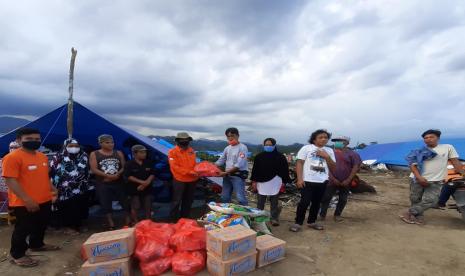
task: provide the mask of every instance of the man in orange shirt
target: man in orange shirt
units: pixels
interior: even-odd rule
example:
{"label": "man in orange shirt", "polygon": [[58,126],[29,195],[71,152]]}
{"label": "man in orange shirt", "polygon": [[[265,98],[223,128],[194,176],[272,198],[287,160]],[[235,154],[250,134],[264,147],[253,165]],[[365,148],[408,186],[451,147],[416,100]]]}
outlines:
{"label": "man in orange shirt", "polygon": [[172,188],[173,192],[172,199],[171,217],[176,220],[180,217],[185,218],[189,218],[191,206],[192,205],[197,182],[199,177],[194,170],[196,163],[196,156],[194,150],[189,145],[192,140],[188,133],[182,132],[177,134],[175,139],[177,146],[169,151],[168,155],[170,167],[173,177],[173,183]]}
{"label": "man in orange shirt", "polygon": [[[16,218],[15,228],[12,234],[10,255],[12,256],[12,263],[24,267],[30,267],[38,265],[38,261],[32,259],[25,255],[28,248],[32,251],[51,251],[58,250],[60,247],[44,244],[44,236],[51,214],[51,206],[53,197],[56,196],[56,189],[51,182],[49,176],[48,158],[43,154],[37,151],[41,144],[41,138],[40,133],[37,129],[23,128],[17,131],[17,141],[21,144],[21,148],[6,155],[3,161],[3,170],[2,175],[5,179],[9,189],[9,205],[13,212]],[[26,241],[29,236],[28,243]]]}

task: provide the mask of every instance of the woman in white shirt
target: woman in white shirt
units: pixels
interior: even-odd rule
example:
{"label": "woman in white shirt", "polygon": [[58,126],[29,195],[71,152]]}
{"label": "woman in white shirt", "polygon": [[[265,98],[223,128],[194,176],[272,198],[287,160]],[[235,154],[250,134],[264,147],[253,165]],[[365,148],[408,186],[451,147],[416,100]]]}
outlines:
{"label": "woman in white shirt", "polygon": [[334,172],[336,168],[336,158],[333,150],[326,145],[332,135],[324,129],[319,129],[312,133],[309,142],[310,144],[301,148],[297,155],[296,171],[297,175],[297,186],[301,191],[301,199],[297,207],[295,224],[291,226],[289,230],[293,232],[300,231],[306,216],[307,209],[310,208],[307,224],[310,228],[317,230],[324,230],[323,226],[316,223],[317,216],[320,209],[320,204],[325,192],[329,177],[329,171]]}

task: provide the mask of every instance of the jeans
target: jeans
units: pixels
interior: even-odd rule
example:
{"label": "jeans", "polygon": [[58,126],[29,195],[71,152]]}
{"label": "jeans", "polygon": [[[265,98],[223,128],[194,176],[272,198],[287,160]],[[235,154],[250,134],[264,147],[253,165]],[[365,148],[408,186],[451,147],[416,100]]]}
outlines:
{"label": "jeans", "polygon": [[[25,254],[28,248],[39,248],[44,246],[44,240],[45,232],[51,216],[51,202],[47,202],[42,204],[39,204],[40,210],[36,212],[31,212],[27,211],[26,207],[11,207],[16,218],[15,228],[14,228],[11,239],[11,246],[10,253],[13,259],[17,259],[25,256]],[[29,238],[27,243],[28,236]]]}
{"label": "jeans", "polygon": [[438,203],[438,206],[445,207],[447,202],[452,195],[454,194],[456,189],[454,187],[447,184],[444,184],[441,190]]}
{"label": "jeans", "polygon": [[327,212],[331,200],[338,190],[339,194],[339,197],[337,205],[334,214],[334,216],[341,216],[342,213],[347,203],[349,193],[349,189],[346,187],[340,187],[333,185],[328,185],[326,189],[326,191],[322,201],[321,206],[320,216],[322,217],[326,217]]}
{"label": "jeans", "polygon": [[230,203],[231,201],[233,189],[235,191],[236,197],[239,202],[240,205],[248,206],[248,201],[246,197],[245,186],[245,180],[239,177],[235,176],[227,176],[223,178],[223,185],[222,190],[221,199],[223,203]]}
{"label": "jeans", "polygon": [[310,224],[315,223],[317,218],[320,207],[321,201],[324,195],[327,184],[327,181],[322,183],[310,182],[305,182],[305,186],[301,190],[301,199],[297,207],[295,222],[297,224],[302,225],[305,219],[306,212],[310,205],[309,215],[307,222]]}
{"label": "jeans", "polygon": [[270,208],[271,218],[278,221],[281,210],[281,209],[279,205],[279,193],[278,195],[270,196],[262,195],[258,194],[258,197],[257,208],[261,210],[264,210],[267,198],[269,197],[270,201]]}

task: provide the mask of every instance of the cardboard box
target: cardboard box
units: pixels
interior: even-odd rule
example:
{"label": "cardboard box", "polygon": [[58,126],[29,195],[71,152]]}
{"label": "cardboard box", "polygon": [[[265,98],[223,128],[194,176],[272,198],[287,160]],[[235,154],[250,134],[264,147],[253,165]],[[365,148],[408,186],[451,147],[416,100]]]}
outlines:
{"label": "cardboard box", "polygon": [[134,253],[135,241],[134,228],[127,228],[129,229],[124,229],[93,234],[83,245],[84,255],[90,263],[104,262],[117,259],[129,257]]}
{"label": "cardboard box", "polygon": [[256,245],[258,250],[257,259],[257,267],[262,267],[267,265],[281,260],[285,258],[286,242],[270,235],[265,235],[257,237]]}
{"label": "cardboard box", "polygon": [[216,256],[223,261],[235,259],[256,251],[256,232],[241,225],[237,225],[221,229],[213,230],[207,232],[207,251]]}
{"label": "cardboard box", "polygon": [[96,263],[92,264],[87,261],[83,264],[79,275],[86,276],[105,276],[109,275],[120,276],[132,276],[133,274],[132,266],[131,262],[131,258],[125,258],[121,259],[118,259],[106,262]]}
{"label": "cardboard box", "polygon": [[207,269],[210,274],[214,276],[230,276],[243,275],[252,271],[255,270],[256,266],[257,252],[254,250],[253,252],[246,255],[242,257],[227,261],[223,261],[215,255],[207,251]]}

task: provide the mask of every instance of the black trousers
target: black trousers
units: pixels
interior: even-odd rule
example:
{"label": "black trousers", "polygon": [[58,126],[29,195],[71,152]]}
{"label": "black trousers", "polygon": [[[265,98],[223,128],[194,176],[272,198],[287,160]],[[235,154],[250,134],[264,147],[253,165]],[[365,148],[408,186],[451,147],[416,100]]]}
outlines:
{"label": "black trousers", "polygon": [[82,224],[82,220],[86,219],[88,215],[88,200],[86,195],[78,195],[64,201],[57,202],[56,204],[58,211],[58,215],[60,226],[69,227],[78,231]]}
{"label": "black trousers", "polygon": [[301,199],[297,207],[295,222],[297,224],[302,225],[305,219],[306,212],[310,205],[309,217],[307,221],[310,225],[310,223],[315,223],[317,218],[320,207],[321,201],[324,195],[327,184],[327,181],[322,183],[310,182],[305,182],[305,186],[301,190]]}
{"label": "black trousers", "polygon": [[271,218],[277,220],[279,219],[279,217],[281,210],[279,204],[279,194],[272,196],[262,195],[258,194],[257,208],[261,210],[264,210],[267,198],[269,198],[270,202],[270,210]]}
{"label": "black trousers", "polygon": [[[15,228],[12,234],[10,254],[15,260],[24,256],[28,248],[39,248],[44,246],[44,240],[45,232],[51,216],[51,202],[47,202],[39,205],[40,210],[36,212],[28,212],[25,207],[11,207],[16,218]],[[27,243],[27,239],[29,236],[29,243]]]}
{"label": "black trousers", "polygon": [[349,193],[349,189],[346,187],[341,187],[333,185],[328,185],[326,189],[326,191],[321,204],[321,209],[320,213],[321,217],[326,217],[327,211],[329,207],[330,202],[334,195],[338,192],[339,196],[338,202],[334,213],[334,216],[340,216],[342,213],[347,203]]}
{"label": "black trousers", "polygon": [[171,218],[175,220],[179,219],[179,217],[184,218],[189,218],[192,204],[194,199],[194,195],[196,188],[197,182],[180,182],[176,180],[173,180],[172,187],[172,197],[171,214]]}

